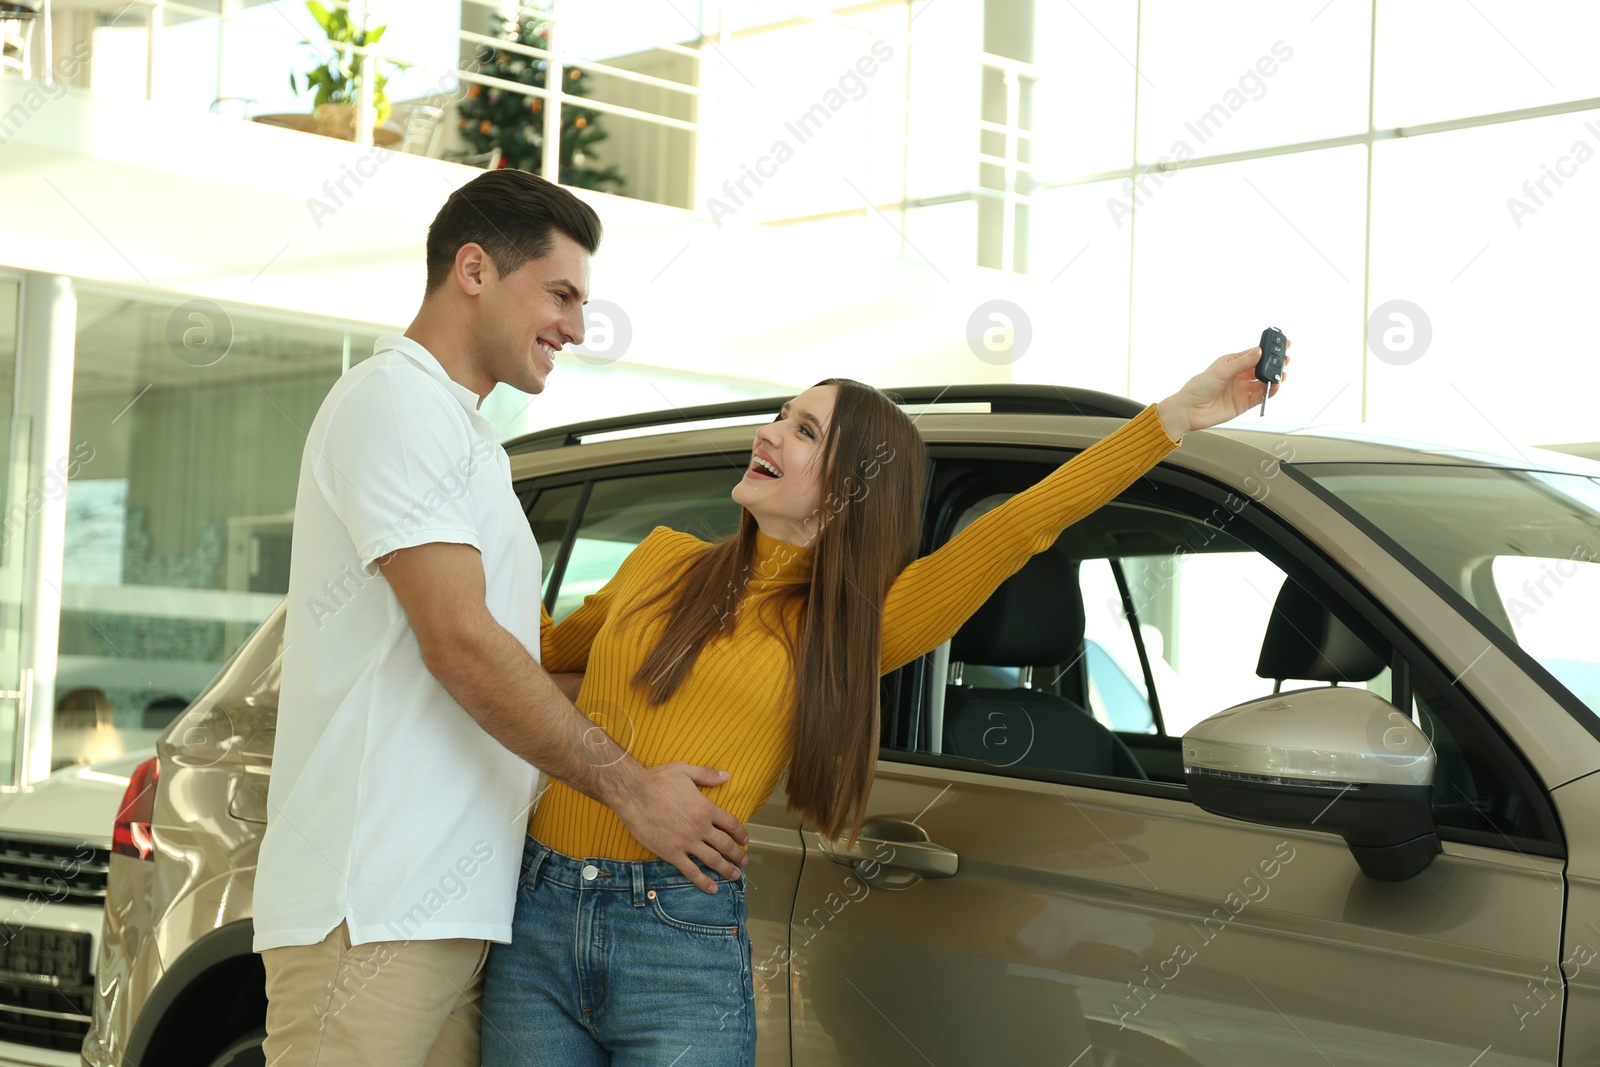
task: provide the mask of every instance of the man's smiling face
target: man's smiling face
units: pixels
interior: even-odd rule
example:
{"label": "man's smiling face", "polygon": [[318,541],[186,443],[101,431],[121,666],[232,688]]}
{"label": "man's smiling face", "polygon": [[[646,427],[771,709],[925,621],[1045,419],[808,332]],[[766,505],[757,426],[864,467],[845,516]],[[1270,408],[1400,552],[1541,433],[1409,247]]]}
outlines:
{"label": "man's smiling face", "polygon": [[561,230],[553,229],[551,250],[542,258],[527,260],[521,267],[507,275],[500,275],[491,261],[484,264],[485,277],[484,300],[478,322],[478,350],[484,371],[494,380],[530,394],[542,393],[558,352],[567,344],[580,345],[584,339],[583,305],[589,297],[590,253]]}

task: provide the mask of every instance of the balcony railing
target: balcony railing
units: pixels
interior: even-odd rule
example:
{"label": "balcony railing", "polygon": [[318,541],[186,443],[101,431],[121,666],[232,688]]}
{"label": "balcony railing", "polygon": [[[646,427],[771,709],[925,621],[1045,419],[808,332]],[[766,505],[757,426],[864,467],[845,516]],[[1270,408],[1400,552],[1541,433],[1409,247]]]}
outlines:
{"label": "balcony railing", "polygon": [[[1043,74],[1032,64],[970,48],[953,49],[916,30],[911,3],[901,27],[786,0],[750,0],[701,4],[699,26],[685,26],[687,40],[652,40],[644,51],[679,61],[672,78],[635,69],[637,56],[593,58],[576,52],[565,29],[563,0],[519,7],[479,0],[462,0],[448,28],[455,54],[446,58],[429,38],[432,61],[395,43],[397,25],[376,45],[321,39],[299,3],[250,4],[249,0],[134,0],[94,16],[75,5],[59,14],[54,54],[62,54],[64,34],[116,32],[115,54],[106,64],[122,82],[114,91],[142,93],[146,99],[170,102],[176,65],[216,71],[212,111],[310,128],[310,115],[270,112],[296,106],[284,92],[284,74],[318,64],[359,62],[365,75],[355,77],[353,141],[495,166],[494,158],[472,158],[453,121],[457,106],[474,87],[527,98],[540,126],[542,176],[559,181],[564,113],[571,107],[619,119],[622,129],[607,142],[608,162],[643,139],[667,137],[663,165],[677,168],[675,191],[632,185],[627,193],[683,207],[701,206],[721,186],[730,147],[745,133],[718,121],[729,95],[747,91],[728,58],[744,39],[809,25],[888,41],[899,55],[961,66],[973,98],[982,94],[985,76],[996,76],[983,110],[940,167],[950,175],[935,195],[911,196],[904,180],[884,182],[867,204],[843,205],[846,213],[911,208],[962,200],[994,201],[1004,206],[1000,232],[1007,265],[1014,255],[1016,208],[1027,203],[1034,185],[1033,134],[1023,123],[1031,87]],[[913,100],[907,87],[873,86],[871,108],[883,119],[849,150],[860,155],[908,153],[912,115],[944,111],[946,99]],[[483,74],[472,61],[481,48],[547,65],[542,86]],[[379,128],[373,70],[406,68],[390,129]],[[499,21],[533,16],[550,28],[544,48],[487,33]],[[568,71],[591,73],[606,87],[627,86],[637,90],[626,102],[567,91]],[[362,0],[334,0],[355,25],[373,24],[402,11]],[[808,211],[770,202],[769,221],[806,221]],[[262,54],[289,60],[271,71]],[[193,77],[185,88],[191,100],[200,100]],[[735,7],[740,17],[734,28],[727,12]],[[708,152],[720,140],[721,160]],[[882,195],[897,184],[899,195]]]}

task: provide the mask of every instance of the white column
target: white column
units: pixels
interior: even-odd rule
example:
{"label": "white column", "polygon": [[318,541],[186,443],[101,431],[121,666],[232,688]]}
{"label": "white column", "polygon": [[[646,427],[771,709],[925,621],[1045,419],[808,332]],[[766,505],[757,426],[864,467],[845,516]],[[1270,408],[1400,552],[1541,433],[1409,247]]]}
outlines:
{"label": "white column", "polygon": [[[65,480],[51,469],[71,452],[71,402],[75,359],[76,297],[73,281],[65,276],[29,273],[22,284],[16,401],[16,413],[31,424],[26,502],[28,514],[24,548],[21,672],[32,671],[32,697],[20,777],[24,786],[48,776],[62,598],[66,504]],[[2,679],[8,685],[20,680]]]}
{"label": "white column", "polygon": [[[375,56],[350,52],[346,54],[347,62],[353,64],[359,62],[362,73],[356,88],[354,144],[368,146],[373,145],[373,129],[376,123],[375,83],[378,61]],[[347,12],[351,25],[357,28],[364,38],[369,27],[369,11],[365,0],[350,0]]]}
{"label": "white column", "polygon": [[147,101],[153,101],[156,97],[156,82],[159,65],[163,58],[161,40],[165,24],[165,9],[162,0],[154,0],[147,12],[146,63],[145,95]]}
{"label": "white column", "polygon": [[41,77],[46,84],[53,84],[55,80],[55,51],[54,47],[51,5],[47,0],[43,7],[42,21],[43,35],[41,54],[43,58]]}
{"label": "white column", "polygon": [[545,89],[552,94],[544,100],[542,133],[541,178],[557,184],[560,178],[562,115],[563,103],[559,94],[564,93],[565,69],[561,62],[559,44],[562,34],[558,19],[559,5],[552,1],[549,9],[550,23],[546,49],[549,53]]}
{"label": "white column", "polygon": [[722,157],[722,141],[725,127],[723,94],[729,83],[723,61],[724,36],[723,32],[724,6],[721,0],[706,0],[700,6],[700,34],[702,38],[696,63],[696,83],[702,92],[695,100],[695,120],[700,128],[695,134],[695,160],[691,191],[691,208],[698,213],[705,213],[707,200],[718,192],[712,185],[724,170],[725,162]]}
{"label": "white column", "polygon": [[243,51],[238,40],[239,30],[237,25],[229,23],[243,14],[245,0],[221,0],[218,6],[217,39],[217,74],[215,96],[218,101],[217,112],[223,115],[235,114],[241,118],[245,115],[243,102],[232,101],[233,93],[230,87],[239,80],[229,76]]}

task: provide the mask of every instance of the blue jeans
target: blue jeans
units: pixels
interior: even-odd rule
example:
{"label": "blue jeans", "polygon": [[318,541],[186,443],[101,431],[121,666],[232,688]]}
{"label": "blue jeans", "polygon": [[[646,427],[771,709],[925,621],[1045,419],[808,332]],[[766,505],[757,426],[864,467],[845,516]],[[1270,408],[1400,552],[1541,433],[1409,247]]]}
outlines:
{"label": "blue jeans", "polygon": [[665,861],[578,860],[559,853],[528,837],[510,944],[490,946],[482,1004],[482,1059],[485,1067],[744,1067],[755,1062],[754,998],[743,883],[718,878],[718,893],[706,894]]}

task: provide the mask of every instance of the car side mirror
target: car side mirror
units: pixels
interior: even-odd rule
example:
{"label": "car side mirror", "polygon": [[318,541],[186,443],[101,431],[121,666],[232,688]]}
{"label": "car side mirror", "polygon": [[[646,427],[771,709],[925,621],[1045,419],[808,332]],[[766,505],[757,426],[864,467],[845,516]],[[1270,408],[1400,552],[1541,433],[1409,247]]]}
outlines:
{"label": "car side mirror", "polygon": [[1329,687],[1286,692],[1235,706],[1198,723],[1183,738],[1184,773],[1192,801],[1208,812],[1240,820],[1282,827],[1335,832],[1344,838],[1362,871],[1373,880],[1401,881],[1419,874],[1442,849],[1430,801],[1436,758],[1431,742],[1396,705],[1362,688]]}

